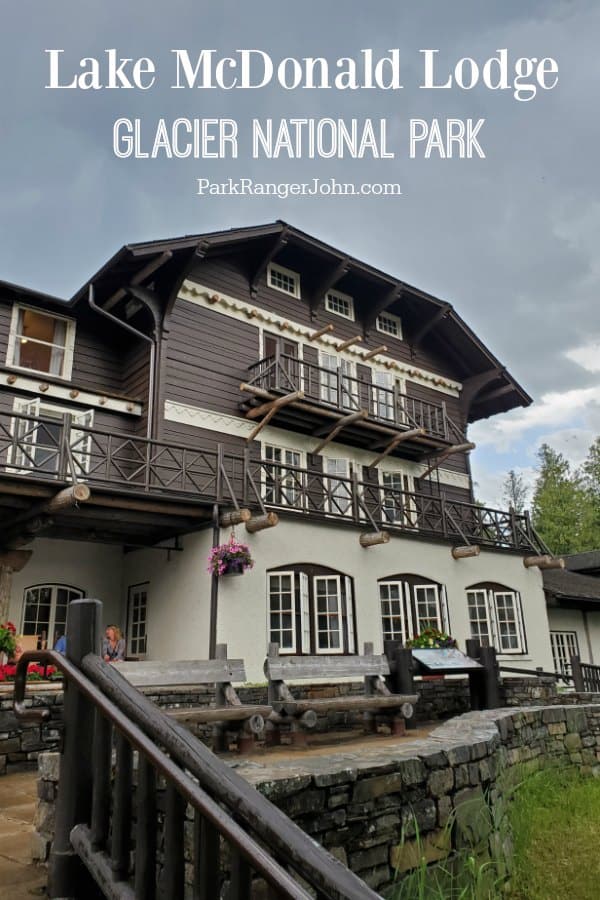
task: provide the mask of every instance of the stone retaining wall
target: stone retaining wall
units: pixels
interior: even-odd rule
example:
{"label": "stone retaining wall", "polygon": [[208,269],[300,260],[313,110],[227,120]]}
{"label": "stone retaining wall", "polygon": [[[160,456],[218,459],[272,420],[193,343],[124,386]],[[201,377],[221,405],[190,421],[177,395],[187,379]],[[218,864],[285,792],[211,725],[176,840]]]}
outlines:
{"label": "stone retaining wall", "polygon": [[[505,798],[507,775],[515,766],[527,770],[553,765],[576,767],[586,774],[600,776],[600,703],[581,706],[564,705],[471,712],[457,717],[435,729],[426,739],[373,742],[352,752],[351,745],[332,747],[330,754],[308,757],[297,752],[286,760],[236,762],[238,772],[293,819],[302,828],[379,892],[385,893],[393,884],[395,870],[406,871],[415,865],[421,852],[430,862],[448,856],[455,847],[494,844],[493,822]],[[57,753],[40,757],[40,799],[38,855],[44,860],[51,838],[52,804],[58,772]],[[453,830],[443,829],[451,815],[455,821]],[[418,850],[415,837],[417,827],[422,839]],[[263,897],[262,889],[257,885],[253,896]],[[185,829],[191,832],[191,821]]]}
{"label": "stone retaining wall", "polygon": [[[60,685],[41,684],[28,688],[27,705],[51,707],[51,719],[42,726],[19,723],[14,716],[12,698],[13,684],[0,685],[0,775],[20,769],[35,767],[39,752],[59,747],[62,728],[61,719],[63,694]],[[458,715],[469,710],[469,692],[467,678],[448,678],[416,681],[419,701],[415,708],[415,722],[425,722]],[[600,695],[558,694],[553,678],[503,678],[501,693],[504,704],[510,706],[557,703],[594,702]],[[163,708],[181,708],[199,706],[209,706],[214,703],[214,688],[210,686],[146,690],[147,696]],[[303,685],[293,688],[298,697],[310,699],[361,694],[363,690],[361,683],[346,683],[337,685]],[[361,714],[341,711],[320,715],[316,731],[321,732],[350,728],[361,724]],[[239,688],[239,696],[245,704],[265,704],[267,700],[266,684]],[[210,745],[212,730],[207,726],[198,728],[197,736]]]}
{"label": "stone retaining wall", "polygon": [[16,719],[13,709],[13,684],[2,684],[0,688],[0,776],[27,767],[33,768],[41,751],[54,749],[59,747],[62,728],[62,714],[63,694],[61,685],[36,685],[34,693],[29,694],[25,705],[38,707],[47,706],[51,712],[50,720],[41,725],[20,722]]}

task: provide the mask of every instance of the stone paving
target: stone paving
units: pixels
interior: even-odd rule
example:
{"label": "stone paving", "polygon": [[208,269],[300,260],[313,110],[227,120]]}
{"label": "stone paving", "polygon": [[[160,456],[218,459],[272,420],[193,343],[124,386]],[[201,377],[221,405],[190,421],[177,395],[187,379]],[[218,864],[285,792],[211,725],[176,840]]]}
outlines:
{"label": "stone paving", "polygon": [[32,836],[34,831],[33,825],[37,799],[36,782],[37,772],[23,772],[5,776],[0,781],[0,900],[29,900],[33,897],[45,897],[46,871],[31,863]]}

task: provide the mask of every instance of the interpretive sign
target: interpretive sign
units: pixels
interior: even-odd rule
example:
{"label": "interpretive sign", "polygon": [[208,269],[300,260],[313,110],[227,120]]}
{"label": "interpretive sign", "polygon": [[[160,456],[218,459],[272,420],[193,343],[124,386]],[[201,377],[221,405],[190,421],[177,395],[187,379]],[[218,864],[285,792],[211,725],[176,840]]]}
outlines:
{"label": "interpretive sign", "polygon": [[467,656],[456,648],[441,648],[439,649],[413,649],[413,656],[418,662],[428,669],[440,671],[441,670],[464,670],[481,669],[483,668],[479,662]]}

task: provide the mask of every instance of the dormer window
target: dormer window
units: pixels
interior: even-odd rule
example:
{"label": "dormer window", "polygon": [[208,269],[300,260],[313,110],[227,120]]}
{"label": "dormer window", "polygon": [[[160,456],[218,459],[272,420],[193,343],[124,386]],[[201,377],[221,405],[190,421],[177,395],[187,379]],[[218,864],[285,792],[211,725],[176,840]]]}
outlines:
{"label": "dormer window", "polygon": [[13,310],[6,363],[10,366],[67,379],[71,378],[75,329],[75,322],[65,317],[44,312],[29,307],[14,305]]}
{"label": "dormer window", "polygon": [[377,316],[376,323],[376,327],[378,331],[390,336],[400,339],[402,339],[402,333],[401,320],[399,317],[389,313],[382,313]]}
{"label": "dormer window", "polygon": [[325,306],[326,310],[332,313],[354,321],[355,317],[354,310],[354,302],[352,297],[337,291],[330,291],[326,294],[325,301]]}
{"label": "dormer window", "polygon": [[300,277],[298,273],[278,265],[271,263],[268,268],[268,286],[275,289],[297,298],[300,298]]}

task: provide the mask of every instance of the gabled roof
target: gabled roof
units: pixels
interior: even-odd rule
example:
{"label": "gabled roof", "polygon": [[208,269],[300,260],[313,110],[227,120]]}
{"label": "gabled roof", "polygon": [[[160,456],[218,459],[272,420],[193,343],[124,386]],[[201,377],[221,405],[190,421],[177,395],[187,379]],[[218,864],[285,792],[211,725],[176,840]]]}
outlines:
{"label": "gabled roof", "polygon": [[556,601],[559,606],[568,603],[574,606],[582,606],[600,604],[600,579],[575,573],[567,570],[550,570],[543,570],[543,584],[547,597]]}
{"label": "gabled roof", "polygon": [[165,283],[176,281],[195,258],[215,257],[225,252],[249,252],[255,249],[258,257],[264,254],[264,247],[285,238],[286,245],[300,249],[329,267],[343,263],[354,276],[364,281],[380,295],[388,293],[393,299],[396,288],[402,290],[402,302],[409,304],[414,315],[429,329],[428,340],[435,340],[440,352],[461,369],[461,379],[481,378],[488,384],[475,399],[469,420],[473,421],[531,403],[531,397],[478,337],[449,303],[372,266],[280,220],[272,223],[210,232],[125,245],[104,264],[68,301],[68,306],[73,307],[87,298],[89,286],[94,285],[96,301],[101,305],[117,293],[122,297],[128,285],[150,283],[157,268]]}
{"label": "gabled roof", "polygon": [[593,550],[569,555],[564,557],[566,566],[570,571],[597,576],[600,574],[600,550]]}

